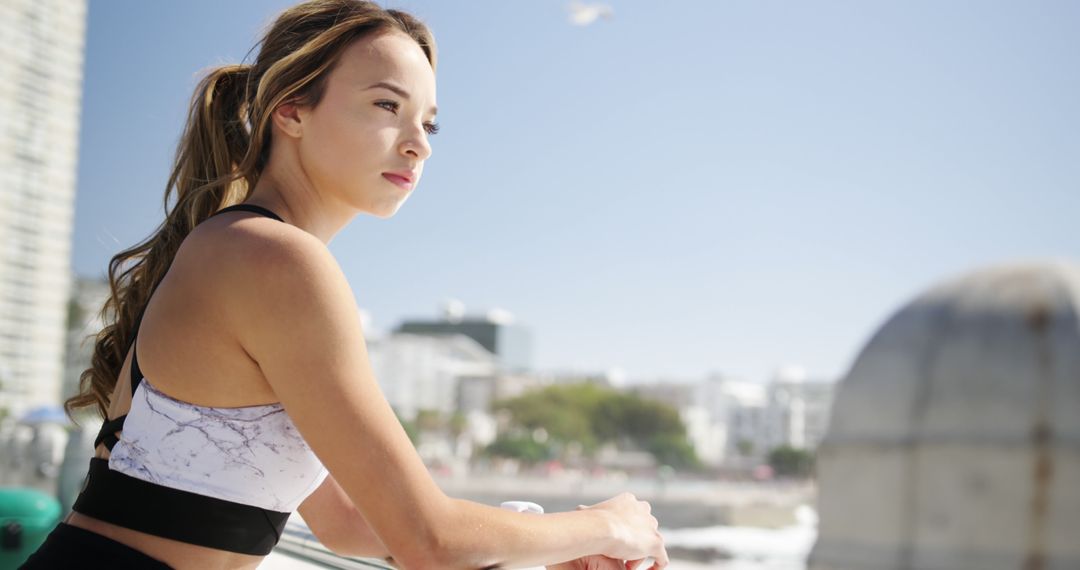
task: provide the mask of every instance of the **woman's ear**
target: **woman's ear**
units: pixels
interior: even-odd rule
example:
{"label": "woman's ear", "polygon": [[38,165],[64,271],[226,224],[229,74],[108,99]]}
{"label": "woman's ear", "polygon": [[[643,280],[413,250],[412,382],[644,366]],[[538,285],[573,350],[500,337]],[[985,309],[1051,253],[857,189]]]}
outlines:
{"label": "woman's ear", "polygon": [[272,113],[271,116],[273,122],[283,134],[295,138],[299,138],[302,133],[302,115],[300,106],[293,100],[289,100],[279,105]]}

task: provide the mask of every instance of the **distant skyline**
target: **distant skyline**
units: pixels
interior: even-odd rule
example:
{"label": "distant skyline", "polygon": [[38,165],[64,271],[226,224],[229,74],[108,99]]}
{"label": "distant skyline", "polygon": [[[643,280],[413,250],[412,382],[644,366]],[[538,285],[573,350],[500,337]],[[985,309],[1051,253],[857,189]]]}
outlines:
{"label": "distant skyline", "polygon": [[[697,379],[713,372],[763,382],[779,367],[799,364],[813,378],[838,378],[884,319],[930,285],[987,264],[1034,258],[1080,258],[1080,159],[1080,75],[1076,71],[1080,2],[930,2],[926,1],[779,3],[740,1],[666,3],[607,2],[614,14],[574,26],[568,3],[554,0],[394,3],[429,23],[439,44],[438,95],[442,131],[431,140],[435,151],[415,194],[389,221],[360,216],[329,245],[375,329],[388,330],[405,318],[436,316],[446,298],[459,298],[473,315],[504,308],[533,330],[538,369],[623,370],[630,379]],[[112,255],[146,237],[161,221],[164,183],[194,85],[206,68],[243,59],[262,27],[290,2],[194,0],[182,3],[90,2],[73,260],[78,275],[102,276]]]}

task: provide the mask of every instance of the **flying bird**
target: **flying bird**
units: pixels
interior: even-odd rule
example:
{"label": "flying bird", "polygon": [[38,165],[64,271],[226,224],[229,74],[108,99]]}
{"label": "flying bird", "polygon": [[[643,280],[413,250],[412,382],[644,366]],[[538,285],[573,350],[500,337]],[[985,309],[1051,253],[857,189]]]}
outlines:
{"label": "flying bird", "polygon": [[614,9],[609,4],[593,3],[583,3],[575,0],[570,2],[568,6],[570,22],[575,25],[580,26],[586,26],[591,24],[600,18],[611,19],[614,15]]}

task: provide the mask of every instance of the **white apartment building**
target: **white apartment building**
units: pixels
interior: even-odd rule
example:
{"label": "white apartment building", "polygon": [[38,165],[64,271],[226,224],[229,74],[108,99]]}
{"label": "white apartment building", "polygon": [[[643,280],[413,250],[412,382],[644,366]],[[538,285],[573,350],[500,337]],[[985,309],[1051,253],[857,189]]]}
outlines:
{"label": "white apartment building", "polygon": [[499,368],[496,357],[477,342],[464,334],[437,335],[402,333],[394,333],[383,337],[367,341],[369,357],[375,376],[388,401],[403,419],[413,420],[419,410],[433,410],[445,414],[451,414],[457,410],[460,396],[458,382],[463,378],[495,377]]}
{"label": "white apartment building", "polygon": [[70,257],[74,210],[78,134],[81,105],[85,31],[87,6],[85,0],[5,0],[0,3],[0,219],[0,407],[16,417],[32,406],[59,403],[64,366],[67,308],[70,286]]}
{"label": "white apartment building", "polygon": [[700,458],[707,464],[737,467],[750,467],[763,461],[771,449],[782,446],[814,450],[823,438],[828,421],[835,386],[832,382],[809,381],[802,375],[793,374],[787,369],[778,372],[770,383],[761,383],[734,379],[720,375],[712,375],[699,384],[692,404],[679,410],[687,426],[688,434]]}
{"label": "white apartment building", "polygon": [[835,387],[834,383],[814,381],[775,379],[769,388],[770,408],[773,414],[771,421],[774,427],[773,435],[775,439],[771,442],[773,446],[784,445],[800,449],[816,449],[823,439],[827,428],[833,400]]}

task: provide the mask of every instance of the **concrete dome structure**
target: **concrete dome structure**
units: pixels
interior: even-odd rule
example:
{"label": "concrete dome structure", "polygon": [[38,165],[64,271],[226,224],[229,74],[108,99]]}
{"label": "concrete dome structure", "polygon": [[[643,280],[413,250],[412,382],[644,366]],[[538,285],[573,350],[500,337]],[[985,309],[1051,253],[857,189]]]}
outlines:
{"label": "concrete dome structure", "polygon": [[810,569],[1080,569],[1080,266],[1066,262],[1047,263],[988,268],[935,287],[900,310],[870,339],[839,388],[828,433],[818,453],[820,534],[809,560]]}

